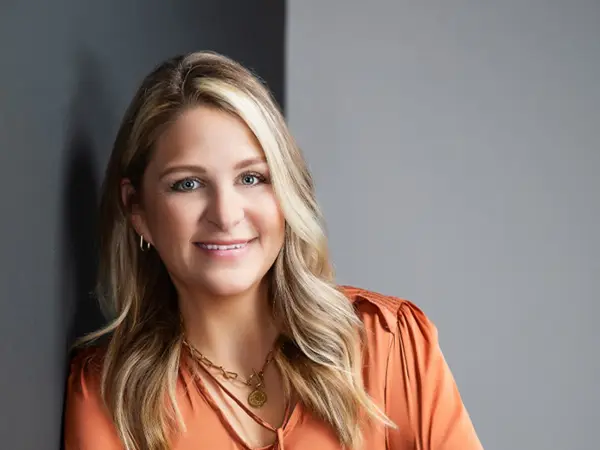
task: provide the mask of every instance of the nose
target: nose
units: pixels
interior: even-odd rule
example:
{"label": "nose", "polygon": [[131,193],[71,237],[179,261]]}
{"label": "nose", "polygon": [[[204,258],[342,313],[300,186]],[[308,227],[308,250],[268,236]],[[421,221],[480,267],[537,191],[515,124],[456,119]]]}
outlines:
{"label": "nose", "polygon": [[206,217],[207,221],[222,231],[228,231],[232,229],[243,220],[245,215],[241,196],[236,191],[234,187],[215,187],[211,193],[210,203],[208,208]]}

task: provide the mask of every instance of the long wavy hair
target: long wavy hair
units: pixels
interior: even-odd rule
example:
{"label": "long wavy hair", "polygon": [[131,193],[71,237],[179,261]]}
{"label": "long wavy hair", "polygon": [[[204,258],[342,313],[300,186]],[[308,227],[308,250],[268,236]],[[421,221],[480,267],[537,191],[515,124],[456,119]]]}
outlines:
{"label": "long wavy hair", "polygon": [[287,398],[293,393],[313,413],[331,426],[345,447],[358,450],[363,444],[361,426],[366,419],[394,426],[366,392],[362,377],[362,354],[364,331],[351,303],[334,283],[328,256],[326,236],[321,213],[316,202],[312,180],[301,152],[291,136],[276,102],[258,77],[239,63],[213,52],[197,52],[170,59],[155,68],[143,81],[126,112],[117,135],[104,178],[100,207],[100,263],[97,294],[110,320],[105,327],[84,337],[78,344],[87,345],[101,338],[107,338],[101,378],[101,394],[126,450],[167,450],[173,433],[186,431],[185,424],[176,400],[176,389],[182,353],[183,331],[180,323],[176,290],[156,250],[140,254],[139,239],[130,223],[130,205],[122,200],[120,182],[127,177],[138,192],[157,138],[184,110],[202,105],[218,108],[242,119],[259,141],[272,174],[272,185],[286,221],[284,245],[268,275],[274,315],[281,320],[284,343],[273,357],[282,374]]}

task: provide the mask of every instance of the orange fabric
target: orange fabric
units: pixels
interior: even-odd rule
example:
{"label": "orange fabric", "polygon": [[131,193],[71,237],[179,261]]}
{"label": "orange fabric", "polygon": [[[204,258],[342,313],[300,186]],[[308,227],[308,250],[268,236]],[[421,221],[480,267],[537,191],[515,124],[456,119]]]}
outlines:
{"label": "orange fabric", "polygon": [[[368,392],[398,426],[397,430],[375,426],[365,428],[365,450],[482,450],[481,445],[460,396],[452,375],[438,345],[437,330],[420,309],[408,301],[352,287],[344,287],[345,292],[354,303],[367,331],[367,346],[364,358],[364,382]],[[89,354],[84,353],[72,361],[68,384],[65,418],[65,450],[123,450],[112,423],[102,404],[99,393],[99,365],[89,361]],[[218,410],[203,386],[191,378],[186,370],[182,367],[178,398],[188,430],[173,441],[172,450],[250,450],[230,426],[222,412]],[[276,443],[260,450],[342,450],[340,445],[331,429],[299,404],[291,410],[283,427],[276,429]]]}

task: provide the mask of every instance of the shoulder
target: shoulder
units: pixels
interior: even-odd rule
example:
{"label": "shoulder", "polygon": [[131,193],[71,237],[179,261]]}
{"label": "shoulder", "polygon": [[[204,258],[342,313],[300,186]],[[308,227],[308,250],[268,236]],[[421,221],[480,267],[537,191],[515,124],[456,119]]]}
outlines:
{"label": "shoulder", "polygon": [[101,377],[106,350],[106,346],[91,346],[78,349],[73,354],[70,361],[70,376],[79,380],[84,379],[90,381]]}
{"label": "shoulder", "polygon": [[407,300],[354,287],[342,286],[343,291],[353,303],[365,326],[367,339],[364,370],[365,385],[370,395],[385,406],[385,413],[398,425],[398,430],[389,430],[388,438],[391,448],[433,448],[483,450],[462,400],[453,376],[439,345],[437,328],[416,305]]}
{"label": "shoulder", "polygon": [[385,330],[396,334],[396,332],[409,331],[405,328],[417,328],[424,332],[433,333],[437,333],[434,325],[425,314],[416,304],[406,299],[358,287],[345,285],[338,287],[354,305],[359,315],[364,320],[375,315],[379,318],[377,322]]}
{"label": "shoulder", "polygon": [[122,449],[116,430],[101,395],[101,384],[103,365],[106,349],[102,347],[88,347],[78,351],[71,359],[65,404],[64,429],[64,446],[66,450],[76,449],[105,450]]}
{"label": "shoulder", "polygon": [[78,404],[83,402],[87,404],[93,404],[98,407],[102,404],[101,397],[101,384],[104,356],[105,358],[106,348],[102,346],[95,346],[82,348],[77,350],[72,357],[70,362],[67,387],[67,400],[73,404]]}

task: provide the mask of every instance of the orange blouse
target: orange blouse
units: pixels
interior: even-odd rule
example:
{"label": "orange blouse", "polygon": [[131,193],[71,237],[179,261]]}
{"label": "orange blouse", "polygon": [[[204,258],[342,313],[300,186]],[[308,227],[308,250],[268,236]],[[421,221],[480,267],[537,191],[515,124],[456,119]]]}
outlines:
{"label": "orange blouse", "polygon": [[[366,329],[367,343],[364,370],[364,382],[368,393],[380,405],[384,406],[386,413],[398,426],[398,430],[373,426],[364,430],[365,450],[483,450],[452,376],[439,347],[436,329],[420,309],[408,301],[352,287],[344,287],[347,296],[353,301]],[[65,450],[119,450],[123,449],[110,418],[102,403],[99,392],[99,367],[83,363],[90,360],[82,355],[73,358],[68,382],[65,423]],[[180,434],[172,445],[172,450],[259,450],[249,448],[235,432],[201,383],[182,367],[178,400],[188,431]],[[276,443],[260,450],[341,450],[341,446],[332,430],[299,403],[290,412],[283,426],[276,430]]]}

